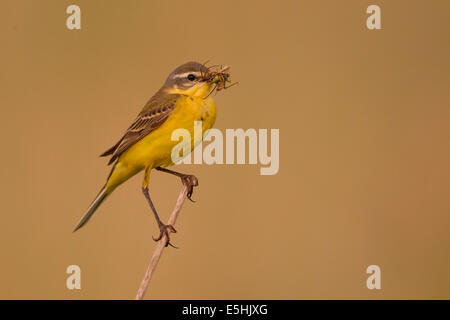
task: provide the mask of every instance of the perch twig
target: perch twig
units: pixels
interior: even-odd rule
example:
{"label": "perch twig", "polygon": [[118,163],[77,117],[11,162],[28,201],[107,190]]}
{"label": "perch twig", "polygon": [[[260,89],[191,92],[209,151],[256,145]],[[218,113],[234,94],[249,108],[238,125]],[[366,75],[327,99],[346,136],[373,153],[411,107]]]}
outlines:
{"label": "perch twig", "polygon": [[[168,240],[166,235],[163,235],[162,239],[157,243],[156,248],[150,261],[143,279],[138,290],[135,300],[142,300],[145,294],[157,265],[159,261],[166,244]],[[184,202],[189,191],[189,187],[184,184],[181,190],[174,208],[168,221],[168,225],[175,225],[178,216]]]}

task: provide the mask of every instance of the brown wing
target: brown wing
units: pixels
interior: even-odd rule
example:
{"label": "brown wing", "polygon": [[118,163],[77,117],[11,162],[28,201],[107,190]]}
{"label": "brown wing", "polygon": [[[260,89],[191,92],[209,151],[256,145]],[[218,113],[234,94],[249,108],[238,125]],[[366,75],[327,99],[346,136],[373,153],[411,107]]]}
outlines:
{"label": "brown wing", "polygon": [[138,141],[160,126],[171,114],[174,108],[179,95],[162,95],[164,96],[155,95],[146,105],[131,126],[127,130],[122,138],[112,147],[100,155],[104,156],[113,155],[107,164],[113,163],[120,155]]}

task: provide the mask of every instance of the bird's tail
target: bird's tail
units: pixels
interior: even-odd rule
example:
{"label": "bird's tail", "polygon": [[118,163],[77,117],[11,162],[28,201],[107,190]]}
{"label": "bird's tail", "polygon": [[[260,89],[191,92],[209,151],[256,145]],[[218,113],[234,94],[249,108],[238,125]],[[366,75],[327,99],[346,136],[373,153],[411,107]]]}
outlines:
{"label": "bird's tail", "polygon": [[86,224],[101,204],[106,198],[109,194],[109,192],[106,192],[106,186],[104,186],[100,191],[99,193],[90,206],[87,210],[87,211],[83,216],[73,231],[74,232],[76,231]]}

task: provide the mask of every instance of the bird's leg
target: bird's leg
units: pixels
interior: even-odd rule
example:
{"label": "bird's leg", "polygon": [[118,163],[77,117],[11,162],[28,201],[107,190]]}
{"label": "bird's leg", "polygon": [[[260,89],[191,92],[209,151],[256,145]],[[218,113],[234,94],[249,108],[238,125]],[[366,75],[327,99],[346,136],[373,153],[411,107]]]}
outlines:
{"label": "bird's leg", "polygon": [[163,223],[162,223],[150,197],[148,189],[148,185],[150,172],[151,169],[147,168],[145,171],[143,183],[142,187],[142,191],[148,202],[150,206],[155,217],[157,223],[160,230],[160,235],[156,238],[152,237],[154,241],[160,241],[165,234],[167,239],[165,244],[166,248],[169,245],[175,248],[177,247],[173,246],[170,242],[169,232],[177,233],[176,232],[175,228],[171,225],[167,225]]}
{"label": "bird's leg", "polygon": [[181,178],[183,184],[186,186],[188,190],[187,197],[190,201],[195,202],[195,201],[191,199],[194,187],[198,186],[198,179],[193,175],[185,174],[181,173],[161,167],[156,167],[157,170],[171,174],[177,176]]}

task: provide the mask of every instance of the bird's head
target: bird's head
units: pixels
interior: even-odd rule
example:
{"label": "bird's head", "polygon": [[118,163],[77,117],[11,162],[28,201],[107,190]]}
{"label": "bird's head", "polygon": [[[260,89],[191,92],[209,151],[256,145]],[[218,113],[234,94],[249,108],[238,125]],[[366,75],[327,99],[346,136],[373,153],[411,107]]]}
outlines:
{"label": "bird's head", "polygon": [[219,90],[225,88],[225,82],[229,82],[229,73],[224,72],[230,69],[227,67],[217,70],[217,66],[207,67],[203,64],[196,62],[188,62],[176,68],[168,77],[163,87],[167,93],[174,94],[181,94],[189,96],[206,97],[211,93],[211,90],[217,89]]}

